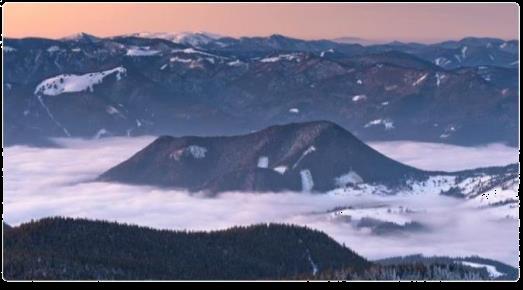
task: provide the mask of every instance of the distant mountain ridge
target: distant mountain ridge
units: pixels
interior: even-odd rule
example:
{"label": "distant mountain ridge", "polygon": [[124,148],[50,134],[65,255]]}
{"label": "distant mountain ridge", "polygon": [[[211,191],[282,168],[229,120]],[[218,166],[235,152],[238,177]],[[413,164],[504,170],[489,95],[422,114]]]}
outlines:
{"label": "distant mountain ridge", "polygon": [[[283,36],[230,38],[189,33],[175,36],[181,38],[173,42],[172,35],[141,34],[103,38],[84,33],[58,40],[37,38],[3,39],[4,66],[5,144],[49,144],[48,137],[76,137],[89,138],[109,136],[164,135],[230,135],[243,134],[272,125],[323,119],[335,122],[349,129],[362,140],[414,140],[469,145],[501,142],[516,146],[518,142],[518,42],[495,39],[467,39],[428,45],[404,43],[364,46],[357,44],[342,44],[327,40],[301,40]],[[125,68],[125,74],[100,78],[100,74],[117,68]],[[42,83],[61,92],[53,95],[35,89]],[[205,42],[190,43],[204,37]]]}
{"label": "distant mountain ridge", "polygon": [[135,33],[127,35],[130,36],[145,38],[156,38],[168,40],[176,43],[188,45],[192,46],[197,47],[208,44],[208,43],[224,37],[224,36],[212,33],[202,32],[191,32],[169,33],[163,33],[145,32],[140,33]]}

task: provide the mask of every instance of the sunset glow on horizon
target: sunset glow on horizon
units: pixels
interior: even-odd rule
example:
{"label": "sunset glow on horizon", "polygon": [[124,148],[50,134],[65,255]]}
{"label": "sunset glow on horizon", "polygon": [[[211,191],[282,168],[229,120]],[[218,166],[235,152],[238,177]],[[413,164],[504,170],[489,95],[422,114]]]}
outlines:
{"label": "sunset glow on horizon", "polygon": [[306,39],[329,39],[341,37],[356,37],[369,40],[388,41],[394,40],[407,41],[432,42],[450,39],[458,39],[469,36],[484,37],[496,37],[506,39],[517,39],[519,34],[519,7],[516,3],[422,4],[386,4],[382,3],[352,4],[347,3],[327,4],[258,4],[164,3],[100,4],[76,3],[7,3],[3,5],[4,27],[3,36],[17,38],[33,36],[38,37],[58,38],[80,32],[84,32],[100,36],[111,36],[139,32],[165,32],[204,31],[233,37],[248,36],[265,36],[277,34]]}

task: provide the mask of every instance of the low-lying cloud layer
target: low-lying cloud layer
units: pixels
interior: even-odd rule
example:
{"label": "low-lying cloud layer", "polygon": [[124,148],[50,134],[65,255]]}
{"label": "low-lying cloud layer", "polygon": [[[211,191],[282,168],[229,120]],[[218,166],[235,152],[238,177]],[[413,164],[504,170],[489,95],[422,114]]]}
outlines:
{"label": "low-lying cloud layer", "polygon": [[376,150],[392,158],[407,164],[421,169],[430,170],[456,171],[481,167],[494,166],[500,166],[519,162],[518,149],[498,143],[475,147],[466,147],[447,144],[403,141],[391,141],[389,142],[372,142],[368,145]]}
{"label": "low-lying cloud layer", "polygon": [[[455,256],[478,255],[518,265],[518,234],[517,221],[495,219],[453,198],[435,196],[381,197],[358,197],[342,195],[319,195],[296,193],[262,194],[228,193],[211,198],[194,195],[178,190],[168,190],[145,186],[135,186],[113,183],[91,182],[94,178],[104,171],[131,156],[154,139],[153,137],[134,138],[110,138],[98,140],[58,140],[64,148],[35,148],[16,146],[7,148],[4,160],[5,171],[4,188],[4,221],[13,225],[48,216],[67,216],[109,220],[136,224],[158,228],[200,230],[221,229],[237,225],[271,222],[290,223],[304,225],[321,230],[363,255],[372,259],[398,255],[421,253],[428,255],[451,255]],[[429,226],[431,231],[397,236],[378,236],[361,229],[356,229],[347,223],[333,220],[325,212],[339,206],[356,206],[371,204],[401,205],[421,211],[415,218]],[[407,150],[399,150],[390,154],[401,161],[427,169],[451,170],[464,165],[490,165],[490,157],[499,154],[497,145],[480,148],[465,148],[452,146],[455,151],[447,151],[449,144],[438,149],[433,143],[430,154],[423,150],[416,156],[411,149],[421,148],[426,145],[402,143],[398,148],[412,148]],[[385,153],[388,147],[382,142],[376,148]],[[491,156],[483,159],[486,164],[478,164],[478,157]],[[445,157],[447,153],[460,155]],[[440,159],[439,163],[434,163],[433,159]],[[507,158],[506,163],[513,162]]]}

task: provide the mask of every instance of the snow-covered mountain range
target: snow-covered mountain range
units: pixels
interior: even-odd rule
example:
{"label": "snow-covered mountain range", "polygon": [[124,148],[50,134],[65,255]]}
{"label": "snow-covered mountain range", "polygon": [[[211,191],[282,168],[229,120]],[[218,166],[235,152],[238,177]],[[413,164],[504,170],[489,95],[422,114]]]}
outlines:
{"label": "snow-covered mountain range", "polygon": [[518,42],[486,38],[471,38],[428,45],[411,43],[394,43],[365,46],[325,40],[303,40],[280,36],[234,38],[205,33],[143,33],[103,38],[82,33],[58,40],[33,38],[3,40],[4,71],[5,144],[49,144],[48,138],[68,136],[86,138],[150,134],[157,135],[221,135],[242,134],[277,124],[318,120],[330,120],[343,126],[363,140],[412,140],[472,145],[496,142],[517,145],[518,117]]}

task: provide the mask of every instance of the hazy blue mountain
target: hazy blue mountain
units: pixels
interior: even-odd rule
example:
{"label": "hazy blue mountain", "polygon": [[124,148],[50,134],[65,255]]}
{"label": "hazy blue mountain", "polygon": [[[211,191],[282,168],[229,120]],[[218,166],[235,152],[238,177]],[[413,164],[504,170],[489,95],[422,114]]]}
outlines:
{"label": "hazy blue mountain", "polygon": [[[228,135],[246,133],[273,125],[301,121],[328,120],[338,123],[363,140],[412,140],[474,145],[495,142],[517,145],[518,117],[518,85],[517,64],[507,64],[517,61],[517,42],[492,39],[465,39],[461,41],[429,45],[396,43],[367,46],[356,44],[342,44],[326,40],[309,41],[280,36],[239,38],[209,37],[193,48],[190,43],[161,35],[141,35],[100,38],[85,33],[58,40],[32,38],[4,40],[4,69],[5,143],[9,145],[22,143],[48,145],[48,137],[79,137],[96,138],[113,135],[120,136],[148,134],[163,135]],[[453,60],[448,64],[434,60],[439,56]],[[458,63],[453,54],[461,55]],[[489,55],[496,57],[491,62]]]}

